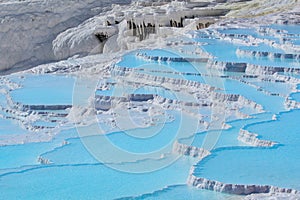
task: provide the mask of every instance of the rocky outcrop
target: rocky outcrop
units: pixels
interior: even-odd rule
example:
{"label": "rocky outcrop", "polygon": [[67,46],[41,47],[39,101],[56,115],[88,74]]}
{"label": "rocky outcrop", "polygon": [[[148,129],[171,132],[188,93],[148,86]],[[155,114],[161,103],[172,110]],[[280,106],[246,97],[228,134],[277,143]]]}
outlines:
{"label": "rocky outcrop", "polygon": [[222,71],[235,72],[245,72],[247,67],[247,63],[239,63],[229,62],[225,62],[219,61],[209,60],[207,64],[207,67],[217,69]]}
{"label": "rocky outcrop", "polygon": [[140,6],[146,7],[157,6],[164,5],[172,1],[173,0],[143,0],[141,1],[135,1],[134,4]]}
{"label": "rocky outcrop", "polygon": [[236,52],[236,54],[240,56],[257,57],[267,57],[271,59],[276,59],[274,58],[285,60],[283,59],[287,59],[300,60],[300,54],[295,54],[289,53],[291,54],[283,53],[268,52],[262,51],[253,51],[249,50],[237,49]]}
{"label": "rocky outcrop", "polygon": [[39,156],[37,160],[40,164],[44,165],[48,165],[53,163],[48,159],[44,158],[40,156]]}
{"label": "rocky outcrop", "polygon": [[238,101],[238,100],[240,96],[241,95],[235,94],[229,94],[217,93],[213,93],[212,97],[213,99],[221,102],[228,101]]}
{"label": "rocky outcrop", "polygon": [[266,74],[271,74],[271,75],[279,72],[290,73],[298,73],[300,72],[300,68],[281,67],[269,66],[263,66],[246,63],[239,63],[229,62],[217,61],[209,60],[207,64],[208,67],[210,68],[217,69],[221,71],[236,72],[241,72],[249,74],[257,74],[261,75]]}
{"label": "rocky outcrop", "polygon": [[295,194],[287,193],[263,193],[259,194],[252,194],[245,197],[244,200],[298,200],[300,199],[300,195],[299,193]]}
{"label": "rocky outcrop", "polygon": [[258,136],[257,134],[251,133],[249,131],[242,129],[240,129],[239,133],[238,140],[244,143],[252,146],[265,147],[272,147],[277,144],[277,143],[270,141],[265,140],[261,140],[257,138]]}
{"label": "rocky outcrop", "polygon": [[188,57],[173,57],[157,56],[150,56],[144,53],[137,53],[136,56],[148,60],[158,61],[169,62],[204,62],[204,63],[208,61],[208,58],[200,58],[194,57],[196,58]]}
{"label": "rocky outcrop", "polygon": [[128,0],[123,1],[111,0],[99,1],[95,0],[77,1],[73,1],[69,0],[57,2],[57,1],[50,0],[48,1],[9,1],[9,3],[0,2],[1,6],[1,11],[0,16],[1,20],[0,39],[0,53],[2,57],[0,61],[0,70],[4,70],[12,68],[26,68],[35,66],[39,64],[56,60],[52,47],[52,42],[56,37],[60,33],[83,22],[89,18],[102,12],[106,7],[119,2],[129,3]]}
{"label": "rocky outcrop", "polygon": [[115,75],[122,75],[125,77],[130,77],[131,81],[131,82],[135,82],[142,83],[146,81],[152,83],[150,84],[155,84],[152,86],[172,85],[177,87],[189,87],[189,90],[196,90],[194,89],[207,91],[209,92],[215,90],[215,87],[202,83],[195,81],[188,80],[184,79],[178,79],[153,75],[142,73],[137,72],[144,69],[125,68],[123,67],[114,66],[112,69],[112,73]]}
{"label": "rocky outcrop", "polygon": [[296,100],[292,100],[288,98],[287,98],[284,103],[285,107],[288,109],[299,109],[300,107],[300,102],[294,101]]}
{"label": "rocky outcrop", "polygon": [[95,103],[95,109],[98,110],[106,111],[110,110],[112,106],[111,100],[110,98],[104,99],[106,98],[98,98],[100,97],[96,98]]}
{"label": "rocky outcrop", "polygon": [[65,110],[69,108],[72,108],[72,105],[23,105],[23,110]]}
{"label": "rocky outcrop", "polygon": [[53,47],[53,51],[56,59],[65,59],[73,55],[79,55],[82,57],[84,56],[103,53],[104,47],[108,39],[118,33],[117,27],[111,26],[102,25],[106,21],[104,16],[100,18],[93,18],[88,21],[93,21],[98,22],[98,26],[96,30],[92,25],[94,24],[88,23],[84,23],[67,31],[61,33],[52,41]]}
{"label": "rocky outcrop", "polygon": [[251,74],[262,74],[260,75],[267,74],[272,74],[270,75],[280,72],[299,72],[300,70],[300,69],[294,68],[282,67],[264,66],[249,64],[248,64],[245,72]]}
{"label": "rocky outcrop", "polygon": [[202,178],[197,177],[191,174],[188,179],[187,184],[201,189],[205,189],[214,191],[218,192],[222,192],[231,194],[242,195],[247,195],[259,193],[288,193],[295,194],[299,192],[297,190],[281,188],[268,185],[251,185],[233,184],[229,184]]}
{"label": "rocky outcrop", "polygon": [[287,75],[284,75],[278,74],[277,73],[273,75],[272,78],[269,79],[265,78],[264,77],[263,81],[276,82],[288,83],[296,85],[300,83],[300,80],[295,77]]}
{"label": "rocky outcrop", "polygon": [[207,156],[211,154],[210,152],[202,148],[200,148],[179,143],[178,141],[175,141],[173,145],[173,150],[172,150],[174,154],[184,155],[185,156],[189,156],[200,159],[201,160]]}
{"label": "rocky outcrop", "polygon": [[[131,5],[123,6],[113,6],[113,9],[102,14],[89,19],[84,22],[75,28],[71,28],[59,34],[53,41],[53,52],[56,59],[64,59],[75,55],[80,56],[84,56],[92,54],[117,52],[124,50],[141,48],[140,44],[135,44],[143,40],[164,37],[168,37],[175,32],[173,28],[182,28],[187,27],[194,30],[208,27],[216,21],[220,17],[228,13],[229,9],[217,9],[213,7],[205,7],[212,3],[206,2],[188,2],[178,1],[140,2],[133,1]],[[152,6],[141,7],[141,5],[154,5]],[[199,59],[194,58],[193,61],[199,61]]]}
{"label": "rocky outcrop", "polygon": [[108,111],[109,110],[113,107],[114,103],[127,102],[143,102],[151,100],[152,100],[156,97],[152,94],[130,94],[128,95],[123,97],[105,96],[98,95],[95,97],[95,101],[94,105],[96,110]]}
{"label": "rocky outcrop", "polygon": [[[26,137],[26,134],[39,132],[40,134],[44,133],[55,132],[56,128],[64,123],[65,118],[68,112],[68,108],[73,107],[70,105],[24,105],[19,102],[15,102],[11,96],[10,92],[14,90],[22,87],[22,86],[14,82],[7,77],[4,76],[0,78],[0,95],[5,98],[1,101],[0,110],[0,118],[16,121],[19,125],[24,131],[26,133],[24,137],[20,135],[16,134],[15,138],[23,138],[19,140],[16,139],[18,144],[31,140],[31,139]],[[4,145],[10,143],[10,141],[3,141],[0,145]],[[34,140],[38,139],[38,135]]]}
{"label": "rocky outcrop", "polygon": [[[234,109],[243,106],[251,107],[259,112],[263,111],[263,107],[255,102],[247,99],[241,95],[231,94],[227,94],[215,92],[215,87],[195,81],[181,79],[177,79],[141,73],[137,72],[142,69],[124,68],[115,66],[114,69],[119,78],[124,77],[123,84],[129,84],[139,88],[141,83],[150,83],[154,86],[163,87],[169,90],[184,91],[192,94],[190,102],[185,102],[186,105],[192,104],[194,106],[204,106],[202,107],[213,106],[221,108],[219,109],[224,109],[225,105],[231,105],[235,104]],[[166,99],[160,97],[154,98],[160,101],[158,102],[166,101]],[[173,100],[171,101],[175,102],[178,100]],[[127,77],[128,79],[130,83],[127,82]]]}
{"label": "rocky outcrop", "polygon": [[193,8],[194,4],[190,3],[186,4],[181,2],[171,2],[169,5],[173,7],[170,9],[163,7],[153,10],[142,13],[138,10],[134,13],[129,13],[126,17],[126,21],[128,22],[128,26],[129,30],[133,30],[136,35],[142,34],[144,28],[148,27],[152,27],[156,28],[161,27],[173,27],[182,28],[184,24],[184,20],[189,19],[193,19],[207,17],[217,17],[226,15],[230,10],[228,9],[218,9],[210,7],[208,8]]}
{"label": "rocky outcrop", "polygon": [[263,107],[255,102],[245,98],[245,97],[242,96],[237,94],[229,94],[219,93],[212,91],[211,94],[212,94],[212,98],[214,102],[228,103],[237,102],[240,104],[238,105],[246,105],[252,108],[257,110],[259,112],[263,111]]}
{"label": "rocky outcrop", "polygon": [[114,107],[115,104],[118,104],[124,102],[142,102],[151,101],[164,107],[171,109],[182,108],[183,106],[199,108],[197,107],[202,106],[208,106],[207,104],[203,105],[195,102],[185,102],[177,100],[169,99],[153,94],[130,94],[123,97],[106,96],[102,96],[98,95],[96,96],[94,105],[96,110],[98,110],[107,111]]}
{"label": "rocky outcrop", "polygon": [[139,101],[139,102],[152,100],[154,99],[154,95],[152,94],[130,94],[129,96],[129,100],[132,101]]}

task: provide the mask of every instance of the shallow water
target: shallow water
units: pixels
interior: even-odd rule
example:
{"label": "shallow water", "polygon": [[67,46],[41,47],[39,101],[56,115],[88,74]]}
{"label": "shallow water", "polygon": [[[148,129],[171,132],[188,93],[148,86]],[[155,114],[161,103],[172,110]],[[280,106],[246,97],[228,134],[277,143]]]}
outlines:
{"label": "shallow water", "polygon": [[[291,59],[284,59],[286,60],[278,59],[272,59],[263,57],[259,57],[241,56],[236,54],[236,49],[241,49],[253,51],[263,51],[270,52],[283,53],[284,51],[273,46],[264,43],[260,43],[256,46],[249,46],[241,44],[236,44],[232,42],[225,40],[220,40],[217,36],[213,35],[208,39],[206,38],[196,37],[195,40],[204,43],[208,44],[200,47],[214,56],[215,56],[215,60],[221,61],[232,62],[240,62],[263,66],[289,67],[299,68],[298,63]],[[247,31],[247,29],[230,29],[228,30],[226,29],[219,32],[228,32],[228,33],[232,32],[235,34],[245,34]],[[260,35],[253,31],[248,34],[254,37],[262,39],[271,39],[263,37],[265,36]]]}
{"label": "shallow water", "polygon": [[186,185],[173,185],[175,186],[170,186],[162,190],[153,192],[154,193],[146,194],[142,195],[138,197],[135,197],[121,198],[125,200],[128,199],[134,199],[139,200],[143,199],[150,200],[160,200],[171,199],[175,200],[190,199],[207,200],[205,199],[218,200],[227,200],[231,199],[232,200],[237,199],[241,199],[241,197],[227,194],[210,191],[206,190],[202,190],[190,187]]}
{"label": "shallow water", "polygon": [[[195,171],[196,176],[204,176],[210,179],[228,183],[249,184],[261,184],[274,185],[286,188],[300,189],[299,185],[300,175],[299,171],[300,159],[299,137],[300,131],[296,129],[298,122],[299,110],[295,110],[290,112],[281,114],[279,120],[260,123],[261,122],[245,127],[249,131],[260,135],[260,138],[277,142],[279,146],[272,148],[225,148],[216,150],[213,156],[209,157],[199,164]],[[217,173],[221,171],[227,173]]]}
{"label": "shallow water", "polygon": [[292,99],[297,100],[295,101],[300,102],[300,93],[294,93],[290,95]]}
{"label": "shallow water", "polygon": [[30,75],[25,77],[27,78],[19,81],[20,84],[25,86],[24,87],[13,91],[11,94],[14,101],[30,105],[45,105],[49,104],[54,105],[72,105],[72,97],[74,81],[74,78],[70,77],[63,76],[45,75]]}
{"label": "shallow water", "polygon": [[[231,184],[266,184],[300,190],[299,186],[300,174],[300,156],[298,121],[300,114],[299,110],[282,113],[288,110],[283,103],[287,97],[300,101],[299,93],[291,94],[295,84],[267,82],[257,78],[243,78],[244,73],[224,72],[208,69],[205,63],[190,63],[160,62],[138,58],[135,51],[124,56],[117,66],[145,70],[138,73],[195,81],[217,87],[219,93],[238,94],[261,105],[265,112],[261,113],[254,109],[246,106],[238,109],[233,106],[231,108],[249,115],[248,119],[237,119],[237,116],[220,116],[231,128],[224,130],[217,130],[210,128],[206,132],[194,117],[185,115],[178,110],[167,110],[155,125],[111,132],[106,135],[100,134],[93,128],[109,131],[109,125],[101,123],[85,127],[76,127],[88,132],[89,137],[81,138],[74,126],[68,127],[48,120],[35,120],[31,125],[40,126],[57,126],[64,129],[50,141],[0,147],[0,187],[1,199],[65,199],[209,199],[237,199],[241,197],[202,190],[185,185],[191,166],[196,165],[194,175]],[[24,77],[10,76],[11,80],[19,84],[23,87],[10,91],[13,101],[24,104],[71,105],[75,78],[69,76],[49,75],[25,75]],[[216,60],[243,62],[271,66],[294,66],[294,61],[263,59],[236,56],[236,48],[273,52],[284,52],[264,43],[256,47],[239,45],[220,40],[216,36],[209,39],[199,37],[205,33],[199,33],[195,40],[209,43],[201,47],[213,55]],[[171,99],[178,99],[178,93],[165,88],[149,85],[137,87],[112,84],[119,77],[112,77],[103,81],[110,83],[108,90],[97,90],[96,95],[119,96],[132,93],[141,94],[154,94]],[[173,142],[177,140],[182,143],[198,147],[207,147],[206,135],[216,136],[215,144],[211,148],[212,154],[199,163],[197,159],[185,156],[181,157],[171,154]],[[277,142],[277,146],[270,148],[250,147],[236,139],[241,128],[257,134],[259,139]],[[30,134],[18,126],[18,122],[0,118],[0,137],[5,135]],[[254,30],[242,29],[231,29],[229,30],[217,30],[221,33],[249,34],[254,37],[263,38],[279,42],[277,35],[263,35]],[[138,50],[152,56],[178,57],[182,56],[189,57],[193,56],[160,49],[151,50]],[[85,102],[87,87],[94,87],[87,82],[79,92],[78,101]],[[203,108],[196,112],[205,116],[203,120],[210,121],[212,113],[211,109]],[[115,152],[110,150],[112,146],[134,155],[128,158],[122,154],[115,157]],[[295,35],[298,27],[271,26],[271,28],[283,29]],[[140,174],[124,172],[142,168],[152,172]],[[7,106],[5,96],[0,94],[0,106]],[[48,160],[51,164],[42,164],[37,161],[39,156]],[[127,113],[129,118],[144,119],[142,114],[136,116]],[[110,115],[110,113],[97,115],[99,121]],[[126,120],[117,125],[126,127]],[[50,119],[64,120],[57,117],[50,117]],[[136,124],[140,126],[144,123],[140,121]],[[289,75],[299,78],[295,73]],[[56,113],[68,111],[50,111]],[[276,114],[278,120],[272,120]],[[2,111],[1,114],[10,115]],[[125,111],[117,113],[122,115]],[[281,96],[270,95],[273,93]],[[119,171],[113,169],[124,169]],[[194,73],[199,75],[186,74]]]}
{"label": "shallow water", "polygon": [[[25,171],[21,173],[13,174],[7,176],[1,177],[1,190],[6,190],[2,197],[8,199],[14,197],[26,199],[40,199],[39,193],[42,192],[44,199],[62,198],[65,199],[93,199],[97,198],[104,199],[113,199],[125,196],[136,196],[142,193],[148,193],[164,187],[165,185],[178,184],[183,184],[187,176],[189,168],[189,161],[181,160],[169,167],[156,172],[145,174],[131,174],[119,172],[100,164],[90,164],[47,166]],[[15,193],[16,188],[18,188],[18,194]],[[151,184],[142,184],[146,182],[147,183],[151,182]]]}
{"label": "shallow water", "polygon": [[27,131],[23,129],[19,126],[18,122],[8,119],[6,119],[0,118],[0,135],[8,135],[19,134],[23,134],[27,133]]}

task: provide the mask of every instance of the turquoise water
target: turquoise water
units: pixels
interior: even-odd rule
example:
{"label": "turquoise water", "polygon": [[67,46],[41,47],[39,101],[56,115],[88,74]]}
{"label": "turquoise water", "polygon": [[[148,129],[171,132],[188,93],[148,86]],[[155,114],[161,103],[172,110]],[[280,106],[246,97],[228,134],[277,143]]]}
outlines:
{"label": "turquoise water", "polygon": [[[175,186],[170,186],[162,190],[156,191],[152,193],[142,195],[134,198],[135,199],[139,200],[143,199],[150,200],[161,200],[170,199],[174,200],[191,199],[204,200],[208,199],[213,200],[219,200],[232,199],[232,200],[236,199],[240,199],[240,197],[239,196],[235,196],[222,193],[215,192],[206,190],[202,190],[194,188],[184,185],[173,185]],[[123,200],[128,200],[133,198],[131,197],[127,197],[129,198],[120,198]]]}
{"label": "turquoise water", "polygon": [[[42,155],[45,152],[50,151],[56,148],[61,147],[62,142],[67,138],[78,137],[76,130],[72,129],[69,130],[61,131],[61,133],[54,138],[51,142],[33,143],[32,143],[21,145],[0,146],[0,171],[6,169],[10,169],[17,168],[23,166],[27,166],[34,165],[38,164],[38,156]],[[61,154],[61,156],[66,157],[66,154]],[[17,128],[17,126],[14,127]]]}
{"label": "turquoise water", "polygon": [[[190,163],[186,160],[180,160],[175,164],[156,172],[145,174],[131,174],[119,172],[100,164],[59,165],[43,166],[22,172],[1,177],[1,190],[6,192],[1,194],[4,199],[18,198],[29,199],[40,199],[40,193],[43,193],[43,199],[113,199],[128,196],[137,196],[143,193],[148,193],[164,187],[165,185],[178,184],[184,184],[186,177],[187,177]],[[16,188],[18,188],[18,193],[16,194]],[[151,183],[152,184],[145,184],[143,183]]]}
{"label": "turquoise water", "polygon": [[291,98],[297,101],[298,102],[300,102],[300,93],[293,93],[291,96]]}
{"label": "turquoise water", "polygon": [[[69,131],[60,133],[52,142],[0,147],[1,166],[1,191],[6,191],[1,198],[11,199],[15,198],[30,199],[39,199],[41,190],[43,192],[43,199],[64,198],[78,199],[79,198],[94,198],[107,199],[120,198],[123,196],[136,196],[158,190],[166,185],[177,184],[184,184],[190,167],[195,162],[185,158],[177,162],[178,163],[160,171],[155,172],[154,174],[138,175],[127,173],[118,172],[103,165],[90,154],[82,143],[81,139],[78,138],[76,130]],[[106,136],[98,136],[101,137],[108,137],[112,142],[126,149],[143,153],[143,147],[146,147],[147,152],[159,149],[159,146],[172,145],[172,138],[176,138],[176,126],[166,125],[158,137],[153,137],[149,140],[145,140],[146,143],[142,143],[137,139],[130,140],[125,134],[119,133],[113,133]],[[36,161],[39,156],[50,160],[54,164],[48,165],[41,165]],[[157,184],[152,184],[147,187],[140,183],[157,180]],[[38,121],[33,124],[40,125],[48,125],[46,122]],[[173,123],[180,124],[180,119],[179,115]],[[112,193],[116,187],[123,189]],[[61,146],[63,141],[67,141],[67,145]],[[119,181],[111,181],[108,185],[108,181],[114,179]],[[146,88],[146,92],[154,88]],[[18,194],[14,193],[18,187]],[[162,176],[164,181],[159,181]],[[174,178],[173,174],[179,175]],[[81,177],[85,174],[86,178]],[[85,171],[90,173],[84,173]]]}
{"label": "turquoise water", "polygon": [[[200,71],[198,66],[202,64],[197,64],[190,62],[163,62],[148,60],[143,59],[136,56],[136,52],[132,52],[132,53],[125,55],[119,63],[117,63],[117,66],[124,67],[126,67],[138,69],[145,69],[146,74],[147,73],[152,70],[165,72],[163,76],[173,78],[177,78],[195,81],[201,82],[205,82],[201,76],[197,76],[195,75],[194,74],[198,74],[202,71]],[[154,56],[163,56],[182,57],[182,55],[178,55],[168,51],[158,50],[149,50],[147,51],[145,50],[141,52],[143,53],[147,53],[147,55],[150,54]],[[179,73],[184,73],[181,75],[177,76],[175,75]],[[206,65],[203,62],[201,68]],[[155,72],[154,75],[159,75],[159,73]],[[186,73],[189,73],[194,75],[191,75],[190,75]]]}
{"label": "turquoise water", "polygon": [[[198,119],[183,114],[178,110],[168,110],[150,127],[137,127],[126,130],[116,130],[105,135],[97,133],[93,128],[81,128],[88,132],[88,137],[80,138],[74,125],[62,126],[58,134],[49,141],[16,145],[0,146],[0,199],[193,199],[237,199],[241,197],[198,189],[185,185],[191,166],[196,165],[194,175],[231,184],[265,184],[295,189],[299,190],[300,170],[299,122],[300,110],[287,111],[284,102],[287,97],[300,101],[299,93],[291,94],[294,84],[263,81],[259,78],[244,78],[242,73],[230,73],[207,69],[206,63],[181,63],[146,60],[136,56],[137,52],[153,56],[180,57],[193,57],[193,55],[185,55],[166,49],[147,49],[133,52],[124,56],[117,66],[142,70],[138,72],[153,75],[195,81],[217,87],[219,93],[238,94],[262,106],[265,112],[260,113],[246,105],[240,109],[234,102],[228,105],[232,111],[247,113],[250,118],[242,119],[226,114],[219,116],[231,127],[225,130],[216,130],[211,127],[206,132],[202,126],[198,127]],[[70,76],[50,75],[25,75],[24,78],[10,76],[11,80],[20,84],[22,88],[10,91],[13,101],[25,104],[42,104],[51,105],[62,104],[71,105],[75,78]],[[244,46],[221,40],[214,35],[209,39],[206,33],[196,31],[197,41],[209,43],[200,47],[210,53],[218,60],[240,62],[271,66],[294,66],[293,61],[281,60],[273,60],[266,58],[238,57],[236,53],[237,48],[275,52],[284,52],[263,43],[258,46]],[[156,94],[169,99],[178,99],[178,93],[160,86],[145,85],[138,87],[116,84],[118,77],[114,75],[103,82],[109,83],[109,89],[104,91],[96,90],[97,95],[117,96],[123,94]],[[200,162],[187,156],[179,157],[171,153],[173,142],[177,140],[182,143],[198,147],[207,147],[207,135],[216,139],[211,149],[213,153]],[[266,148],[250,147],[236,139],[241,128],[257,134],[259,139],[268,140],[278,143],[275,147]],[[0,118],[0,141],[21,134],[25,135],[45,133],[24,131],[16,121]],[[216,30],[228,34],[249,34],[254,37],[280,42],[275,35],[265,35],[251,29]],[[122,157],[123,153],[114,158],[115,154],[104,141],[135,156],[131,158]],[[140,174],[122,172],[131,170],[142,166],[146,170],[158,165],[157,170]],[[55,127],[59,124],[48,120],[35,120],[31,125]],[[210,123],[212,112],[208,107],[193,112],[205,115],[204,120]],[[283,29],[292,34],[297,34],[298,27],[288,26],[270,26],[275,29]],[[108,116],[117,116],[125,113],[112,112],[96,116],[100,121]],[[50,161],[50,165],[45,165],[38,162],[39,156]],[[7,106],[5,96],[0,94],[0,105]],[[103,130],[108,130],[110,126],[98,123],[97,127]],[[96,153],[101,153],[106,160],[100,160]],[[50,118],[65,121],[64,117],[50,117]],[[171,115],[175,120],[165,119]],[[279,120],[272,120],[275,114]],[[95,146],[87,145],[92,141]],[[299,78],[299,75],[291,74],[290,75]],[[62,111],[50,111],[57,113]],[[168,163],[171,159],[174,163]],[[114,169],[125,169],[120,171]]]}
{"label": "turquoise water", "polygon": [[279,53],[283,53],[285,52],[281,49],[275,48],[271,46],[261,43],[257,46],[240,46],[239,49],[244,50],[251,51],[266,52]]}
{"label": "turquoise water", "polygon": [[[276,52],[280,53],[284,51],[282,50],[268,45],[264,43],[259,43],[258,46],[248,46],[240,44],[235,44],[231,42],[227,41],[220,40],[217,36],[213,35],[209,38],[203,38],[203,32],[201,37],[196,37],[195,40],[199,42],[207,43],[207,45],[200,46],[202,49],[215,56],[215,60],[221,61],[232,62],[244,62],[256,65],[264,66],[287,67],[299,68],[299,65],[295,63],[292,59],[280,60],[282,59],[273,59],[261,57],[237,56],[235,51],[238,49],[243,49],[253,51],[259,51]],[[229,33],[238,34],[246,34],[248,31],[248,29],[227,29],[223,30],[218,30],[222,33],[223,32],[229,34]],[[256,33],[255,31],[250,31],[248,34],[256,38],[265,39],[269,39],[261,35]],[[272,38],[276,41],[278,39]]]}
{"label": "turquoise water", "polygon": [[241,84],[239,81],[235,80],[226,80],[224,83],[225,92],[228,93],[239,94],[250,100],[251,100],[263,106],[264,110],[273,112],[274,113],[279,113],[277,112],[282,111],[286,110],[283,104],[285,100],[285,98],[278,96],[271,96],[262,92],[259,91],[255,88],[246,84]]}
{"label": "turquoise water", "polygon": [[[145,153],[155,151],[161,149],[167,145],[171,145],[175,141],[177,133],[177,131],[179,128],[180,122],[176,121],[174,122],[165,124],[162,128],[155,136],[148,138],[142,139],[144,138],[135,138],[130,136],[123,132],[119,132],[111,134],[108,135],[108,139],[115,145],[119,147],[124,150],[136,153]],[[147,130],[151,131],[151,128]],[[153,127],[154,131],[156,130]]]}
{"label": "turquoise water", "polygon": [[56,123],[52,122],[38,121],[37,121],[32,124],[35,126],[40,126],[50,128],[54,128],[56,125]]}
{"label": "turquoise water", "polygon": [[[298,126],[299,109],[290,112],[281,114],[278,121],[272,121],[254,124],[246,127],[247,130],[259,134],[261,138],[277,142],[279,145],[273,148],[224,148],[218,149],[214,152],[214,156],[209,157],[199,164],[194,173],[198,176],[204,176],[210,179],[228,183],[249,184],[261,184],[274,185],[287,188],[300,189],[299,185],[300,175],[299,169],[300,163],[300,156],[299,137],[300,131],[294,128]],[[218,173],[221,171],[225,173]]]}
{"label": "turquoise water", "polygon": [[[261,114],[253,115],[252,118],[240,120],[235,120],[227,123],[231,126],[231,128],[224,130],[213,130],[209,131],[209,134],[213,134],[219,137],[213,149],[217,149],[227,147],[234,147],[245,146],[245,144],[237,140],[238,134],[241,128],[243,128],[249,124],[251,124],[263,121],[267,121],[271,119],[273,114],[269,113],[263,113]],[[204,147],[205,145],[205,138],[208,133],[206,130],[205,132],[201,132],[196,134],[193,141],[192,146],[200,147]],[[185,139],[183,139],[179,141],[185,144]]]}
{"label": "turquoise water", "polygon": [[14,101],[24,103],[22,104],[37,105],[45,104],[58,105],[72,105],[72,95],[74,82],[74,78],[70,77],[62,76],[56,75],[58,76],[48,75],[30,75],[24,79],[20,80],[20,84],[25,86],[24,87],[13,91],[11,94]]}
{"label": "turquoise water", "polygon": [[42,151],[45,152],[41,154],[42,157],[48,159],[52,162],[57,165],[60,164],[69,164],[67,165],[74,164],[78,164],[82,163],[89,164],[95,164],[99,162],[87,151],[85,147],[82,143],[80,138],[71,138],[66,140],[69,144],[62,146],[60,145],[55,148],[50,149],[48,152]]}
{"label": "turquoise water", "polygon": [[263,81],[251,81],[249,82],[268,92],[271,94],[279,94],[285,96],[289,96],[289,95],[293,88],[293,85],[285,83],[278,83]]}
{"label": "turquoise water", "polygon": [[[283,83],[265,82],[254,79],[243,79],[255,86],[255,87],[248,85],[236,80],[224,80],[224,92],[239,94],[261,105],[267,113],[256,115],[252,119],[232,121],[228,123],[232,126],[230,129],[221,131],[219,130],[197,133],[193,145],[201,148],[205,142],[205,136],[209,133],[220,137],[214,148],[211,155],[196,165],[194,173],[197,176],[228,183],[243,184],[260,184],[273,185],[286,188],[299,189],[300,172],[299,174],[300,159],[299,137],[298,125],[299,110],[283,113],[286,109],[284,105],[285,99],[290,95],[294,85]],[[299,67],[299,65],[293,65],[294,60],[286,61],[251,58],[245,59],[244,57],[238,58],[234,55],[236,46],[229,43],[212,39],[198,39],[210,43],[204,49],[216,56],[216,60],[221,60],[252,63],[269,66],[278,66],[281,64],[288,66]],[[269,148],[246,147],[243,143],[237,141],[238,133],[241,128],[248,130],[259,135],[258,139],[269,140],[278,143],[275,147]],[[283,52],[263,44],[258,47],[246,46],[237,47],[242,49],[266,51],[273,52]],[[277,26],[272,28],[285,29],[288,33],[295,34],[299,27],[291,26]],[[222,33],[245,34],[245,30],[234,29],[232,30],[223,30]],[[295,93],[291,95],[291,99],[299,100],[299,93]],[[278,121],[271,120],[273,114],[277,114]],[[249,32],[253,37],[258,37],[257,33],[251,31]],[[274,96],[270,94],[278,94],[281,96]],[[226,47],[230,49],[225,52]]]}
{"label": "turquoise water", "polygon": [[[264,39],[266,39],[274,41],[277,43],[281,43],[280,42],[279,38],[277,38],[273,36],[267,35],[263,35],[256,30],[255,29],[247,28],[242,29],[236,28],[232,28],[230,29],[221,29],[217,31],[224,34],[225,34],[232,37],[233,36],[229,34],[234,34],[234,36],[240,36],[236,38],[242,38],[247,41],[249,41],[249,39],[247,39],[247,37],[251,36],[255,38]],[[246,35],[246,38],[244,38],[245,37]]]}
{"label": "turquoise water", "polygon": [[7,105],[6,100],[6,98],[4,94],[0,94],[0,106],[6,107],[5,106]]}
{"label": "turquoise water", "polygon": [[18,134],[22,134],[27,133],[27,131],[23,129],[19,126],[18,122],[8,119],[6,119],[0,118],[0,135],[7,135]]}
{"label": "turquoise water", "polygon": [[38,164],[37,160],[39,155],[48,149],[52,149],[55,145],[56,144],[48,143],[38,143],[34,144],[29,144],[12,146],[8,146],[0,147],[0,157],[1,161],[0,165],[0,169],[17,168],[21,166],[34,165]]}
{"label": "turquoise water", "polygon": [[294,34],[299,35],[300,29],[298,25],[284,25],[272,24],[268,26],[271,28],[277,30],[282,30],[290,34]]}

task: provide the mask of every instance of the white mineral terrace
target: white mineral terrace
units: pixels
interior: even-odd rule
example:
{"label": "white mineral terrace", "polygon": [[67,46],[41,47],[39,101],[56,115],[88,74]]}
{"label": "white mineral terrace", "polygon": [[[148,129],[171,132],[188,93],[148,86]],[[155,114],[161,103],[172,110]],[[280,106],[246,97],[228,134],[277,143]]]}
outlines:
{"label": "white mineral terrace", "polygon": [[[145,130],[159,129],[165,124],[173,134],[172,126],[181,125],[186,128],[169,143],[170,148],[166,152],[142,159],[121,160],[113,164],[120,165],[131,163],[158,163],[173,157],[183,158],[189,161],[189,174],[185,178],[185,186],[234,195],[239,199],[299,199],[299,188],[280,187],[272,184],[242,184],[228,183],[210,179],[196,173],[197,165],[201,165],[206,159],[215,157],[218,151],[228,148],[275,150],[292,144],[264,136],[264,130],[256,131],[255,126],[264,123],[281,123],[284,113],[292,112],[300,108],[300,103],[296,96],[300,91],[300,34],[299,30],[300,18],[300,0],[210,0],[176,1],[166,0],[120,1],[116,0],[110,1],[87,0],[83,1],[26,0],[22,1],[0,0],[0,72],[7,75],[0,75],[0,123],[8,126],[2,133],[0,127],[0,148],[9,147],[21,147],[25,145],[58,143],[59,145],[35,154],[37,163],[28,163],[3,169],[3,178],[0,172],[0,181],[11,175],[26,173],[38,169],[52,169],[51,167],[69,167],[80,166],[72,159],[72,155],[88,147],[84,146],[80,149],[74,144],[77,139],[82,139],[77,135],[66,136],[61,133],[73,129],[79,129],[100,124],[103,128],[96,133],[90,132],[83,139],[95,136],[107,136],[128,148],[135,147],[127,144],[126,138],[122,141],[116,139],[119,133],[130,131],[140,134]],[[154,187],[140,193],[129,193],[132,198],[150,194],[172,191],[167,184],[163,189]],[[65,148],[70,148],[70,158],[54,157]],[[11,127],[18,127],[23,131],[10,134]],[[187,118],[192,125],[182,123],[178,117]],[[98,166],[93,162],[82,163],[82,165]],[[5,191],[0,188],[0,197]]]}

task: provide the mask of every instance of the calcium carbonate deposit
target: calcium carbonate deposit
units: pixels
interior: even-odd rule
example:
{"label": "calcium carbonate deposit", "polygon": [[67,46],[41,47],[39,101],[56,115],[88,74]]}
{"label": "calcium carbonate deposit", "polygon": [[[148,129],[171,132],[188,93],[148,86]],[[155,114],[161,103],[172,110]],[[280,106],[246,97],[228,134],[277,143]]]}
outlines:
{"label": "calcium carbonate deposit", "polygon": [[299,126],[300,106],[300,2],[296,0],[144,0],[123,1],[89,0],[82,1],[28,0],[0,0],[0,199],[193,199],[300,199],[300,130]]}

